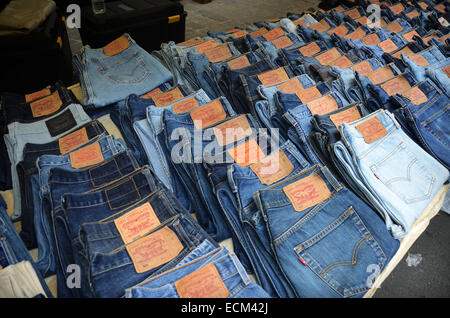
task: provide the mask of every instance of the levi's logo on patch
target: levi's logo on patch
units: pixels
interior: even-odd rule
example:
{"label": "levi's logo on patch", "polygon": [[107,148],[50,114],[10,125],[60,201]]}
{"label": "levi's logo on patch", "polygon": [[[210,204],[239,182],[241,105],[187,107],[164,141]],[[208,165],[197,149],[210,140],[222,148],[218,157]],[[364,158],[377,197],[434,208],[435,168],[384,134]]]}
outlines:
{"label": "levi's logo on patch", "polygon": [[126,245],[126,250],[128,251],[129,255],[132,260],[137,273],[143,273],[166,263],[174,258],[183,250],[183,246],[175,232],[167,227],[165,227],[155,232]]}
{"label": "levi's logo on patch", "polygon": [[389,7],[395,15],[397,15],[404,11],[405,10],[404,6],[400,3],[397,4]]}
{"label": "levi's logo on patch", "polygon": [[120,234],[125,244],[127,244],[133,241],[146,234],[154,228],[161,224],[155,212],[149,202],[148,202],[130,211],[114,220],[114,223]]}
{"label": "levi's logo on patch", "polygon": [[391,96],[397,93],[401,93],[411,87],[407,79],[402,76],[398,76],[394,78],[382,84],[381,83],[381,88],[390,96]]}
{"label": "levi's logo on patch", "polygon": [[416,106],[420,105],[427,102],[428,98],[418,86],[415,86],[403,92],[401,95],[409,99],[412,104]]}
{"label": "levi's logo on patch", "polygon": [[191,97],[181,101],[177,102],[176,103],[172,105],[172,109],[176,115],[177,114],[186,113],[191,111],[199,107],[199,105],[195,97]]}
{"label": "levi's logo on patch", "polygon": [[264,158],[258,162],[250,165],[251,170],[257,175],[262,184],[270,185],[281,180],[290,175],[294,168],[291,162],[284,152],[280,149],[279,151]]}
{"label": "levi's logo on patch", "polygon": [[268,86],[272,86],[283,82],[289,80],[289,78],[284,68],[282,67],[281,67],[274,70],[271,70],[257,75],[258,78],[262,85],[268,87]]}
{"label": "levi's logo on patch", "polygon": [[58,139],[59,146],[60,152],[63,155],[80,146],[88,142],[88,136],[86,130],[87,129],[83,127],[83,128],[77,130],[65,136]]}
{"label": "levi's logo on patch", "polygon": [[255,139],[252,139],[231,149],[227,150],[228,154],[233,158],[236,163],[243,167],[259,161],[266,156],[257,143]]}
{"label": "levi's logo on patch", "polygon": [[218,46],[211,49],[205,51],[204,53],[210,62],[215,63],[229,59],[233,56],[229,48],[227,43]]}
{"label": "levi's logo on patch", "polygon": [[326,184],[318,174],[315,173],[311,175],[295,182],[287,186],[283,187],[283,191],[290,201],[294,208],[294,210],[299,212],[307,209],[314,206],[327,199],[332,195]]}
{"label": "levi's logo on patch", "polygon": [[366,60],[362,62],[351,66],[351,69],[358,72],[361,75],[366,76],[373,71],[372,67],[369,61],[367,60]]}
{"label": "levi's logo on patch", "polygon": [[130,47],[131,43],[130,43],[125,35],[122,35],[122,36],[113,41],[108,44],[103,48],[104,54],[108,56],[112,56],[120,53],[129,47]]}
{"label": "levi's logo on patch", "polygon": [[72,152],[69,155],[72,168],[77,169],[83,168],[89,166],[102,162],[104,160],[99,142],[96,142],[92,144]]}
{"label": "levi's logo on patch", "polygon": [[189,47],[200,44],[204,42],[204,40],[200,39],[190,39],[190,40],[179,43],[176,43],[178,44],[176,45]]}
{"label": "levi's logo on patch", "polygon": [[336,48],[332,48],[320,54],[315,57],[318,62],[323,65],[329,65],[329,63],[335,60],[342,55],[340,53]]}
{"label": "levi's logo on patch", "polygon": [[219,46],[219,44],[217,41],[213,40],[209,40],[207,41],[202,43],[195,46],[194,47],[196,51],[200,54],[204,53],[206,51],[215,47]]}
{"label": "levi's logo on patch", "polygon": [[361,17],[361,15],[358,9],[356,8],[353,9],[345,12],[344,13],[344,14],[355,20],[356,19],[357,19]]}
{"label": "levi's logo on patch", "polygon": [[248,34],[248,31],[244,30],[239,30],[239,31],[232,33],[232,36],[235,38],[239,38],[244,36]]}
{"label": "levi's logo on patch", "polygon": [[190,112],[190,118],[194,121],[194,125],[196,129],[201,129],[212,125],[225,119],[227,115],[219,99],[216,99],[209,103]]}
{"label": "levi's logo on patch", "polygon": [[378,47],[382,49],[384,51],[382,52],[389,53],[394,51],[399,48],[393,43],[391,39],[386,39],[388,40],[383,41],[378,44]]}
{"label": "levi's logo on patch", "polygon": [[304,56],[307,57],[311,57],[316,54],[320,52],[320,50],[321,50],[319,46],[316,42],[312,42],[312,43],[306,45],[299,48],[300,53]]}
{"label": "levi's logo on patch", "polygon": [[30,107],[34,118],[49,115],[54,113],[60,109],[62,105],[62,102],[59,95],[58,91],[55,91],[55,92],[48,96],[37,100],[30,103]]}
{"label": "levi's logo on patch", "polygon": [[366,32],[360,27],[359,26],[356,30],[349,34],[344,37],[347,39],[359,40],[366,36]]}
{"label": "levi's logo on patch", "polygon": [[255,38],[259,37],[268,32],[270,32],[265,28],[263,27],[249,34],[253,37],[254,38]]}
{"label": "levi's logo on patch", "polygon": [[398,21],[394,21],[394,22],[388,24],[386,27],[390,32],[399,33],[403,31],[403,28]]}
{"label": "levi's logo on patch", "polygon": [[376,45],[381,42],[377,34],[375,32],[364,37],[362,40],[366,45]]}
{"label": "levi's logo on patch", "polygon": [[236,118],[231,119],[214,127],[213,126],[213,130],[219,145],[224,146],[247,137],[252,134],[252,130],[248,121],[245,115],[242,115]]}
{"label": "levi's logo on patch", "polygon": [[337,127],[344,122],[346,123],[351,122],[352,122],[361,118],[360,114],[356,106],[350,108],[335,114],[330,115],[330,118],[334,125]]}
{"label": "levi's logo on patch", "polygon": [[300,100],[303,104],[306,104],[322,96],[322,95],[315,85],[306,89],[300,90],[295,93]]}
{"label": "levi's logo on patch", "polygon": [[197,270],[185,276],[174,283],[175,287],[180,298],[227,298],[230,294],[219,273],[214,263],[210,263]]}
{"label": "levi's logo on patch", "polygon": [[157,88],[156,88],[151,91],[144,94],[139,97],[143,98],[148,99],[155,97],[155,96],[163,94],[163,93],[159,87]]}
{"label": "levi's logo on patch", "polygon": [[422,9],[427,10],[428,6],[429,5],[424,2],[420,2],[418,3],[419,5]]}
{"label": "levi's logo on patch", "polygon": [[50,89],[47,88],[30,94],[26,94],[25,96],[25,100],[27,103],[43,97],[51,94]]}
{"label": "levi's logo on patch", "polygon": [[308,103],[307,104],[308,109],[310,110],[313,115],[316,114],[321,115],[326,114],[335,110],[339,108],[336,101],[330,94],[326,94],[328,95],[323,96]]}
{"label": "levi's logo on patch", "polygon": [[281,37],[276,39],[272,41],[272,44],[278,49],[280,49],[292,46],[294,44],[288,36],[283,36]]}
{"label": "levi's logo on patch", "polygon": [[414,9],[414,10],[410,12],[405,14],[408,18],[413,19],[415,17],[419,16],[419,12],[418,11]]}
{"label": "levi's logo on patch", "polygon": [[307,26],[306,22],[302,19],[298,19],[294,21],[293,20],[294,25],[301,25],[305,27],[307,27]]}
{"label": "levi's logo on patch", "polygon": [[326,32],[331,35],[331,34],[335,34],[341,37],[344,37],[348,32],[348,30],[344,24],[341,24],[341,25],[335,28],[328,31]]}
{"label": "levi's logo on patch", "polygon": [[377,84],[381,83],[394,77],[394,75],[392,71],[389,66],[385,66],[383,67],[378,69],[369,74],[368,77],[371,82],[376,85]]}
{"label": "levi's logo on patch", "polygon": [[310,29],[315,30],[319,32],[323,32],[327,31],[330,27],[326,21],[322,22],[324,23],[319,22],[311,24],[309,27]]}
{"label": "levi's logo on patch", "polygon": [[173,103],[185,97],[178,87],[176,88],[158,95],[153,96],[153,101],[157,107],[163,107]]}
{"label": "levi's logo on patch", "polygon": [[349,67],[353,65],[353,64],[345,55],[341,56],[335,60],[329,63],[330,66],[335,66],[341,69],[344,69]]}
{"label": "levi's logo on patch", "polygon": [[370,144],[371,143],[385,136],[388,132],[376,116],[373,117],[360,124],[356,126],[356,128],[362,135],[366,143]]}
{"label": "levi's logo on patch", "polygon": [[247,67],[251,65],[247,57],[248,56],[243,55],[227,62],[227,65],[231,68],[229,69],[234,70],[241,69]]}
{"label": "levi's logo on patch", "polygon": [[278,27],[264,34],[263,33],[263,37],[267,40],[265,41],[273,41],[273,40],[278,38],[284,35],[284,32],[282,28],[280,27]]}
{"label": "levi's logo on patch", "polygon": [[421,66],[428,66],[429,64],[428,60],[422,55],[418,54],[419,55],[413,55],[408,57],[411,59],[412,63],[413,61],[416,65]]}
{"label": "levi's logo on patch", "polygon": [[303,87],[298,78],[296,77],[293,78],[283,83],[278,85],[277,88],[279,90],[283,93],[290,94],[290,93],[294,93],[298,91],[303,89]]}

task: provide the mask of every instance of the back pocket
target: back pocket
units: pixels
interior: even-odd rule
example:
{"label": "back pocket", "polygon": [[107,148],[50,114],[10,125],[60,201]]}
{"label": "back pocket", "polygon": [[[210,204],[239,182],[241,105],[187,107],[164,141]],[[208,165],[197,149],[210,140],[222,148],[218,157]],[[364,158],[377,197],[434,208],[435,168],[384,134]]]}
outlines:
{"label": "back pocket", "polygon": [[408,150],[403,141],[395,149],[384,158],[370,167],[377,178],[396,195],[407,204],[411,204],[425,200],[430,198],[435,179],[426,169],[418,158]]}
{"label": "back pocket", "polygon": [[372,274],[371,269],[375,266],[381,271],[385,264],[387,259],[382,249],[368,230],[354,209],[352,206],[331,224],[311,238],[297,246],[295,250],[297,254],[311,269],[318,276],[334,290],[343,297],[348,297],[362,293],[367,291],[370,287],[371,280],[369,279]]}
{"label": "back pocket", "polygon": [[102,60],[100,62],[101,67],[99,67],[100,74],[104,75],[104,76],[112,81],[117,84],[135,84],[139,83],[143,81],[147,78],[150,73],[149,69],[147,68],[141,55],[136,51],[132,51],[128,54]]}
{"label": "back pocket", "polygon": [[449,103],[443,109],[429,117],[429,118],[421,123],[425,129],[437,139],[445,148],[450,149],[450,129],[449,124],[450,120]]}

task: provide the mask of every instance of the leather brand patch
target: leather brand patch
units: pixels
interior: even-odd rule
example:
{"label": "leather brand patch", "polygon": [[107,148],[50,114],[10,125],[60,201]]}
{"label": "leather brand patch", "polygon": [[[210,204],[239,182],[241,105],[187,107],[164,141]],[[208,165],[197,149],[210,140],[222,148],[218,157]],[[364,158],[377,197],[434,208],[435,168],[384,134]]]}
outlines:
{"label": "leather brand patch", "polygon": [[286,72],[283,67],[281,67],[274,70],[271,70],[257,75],[258,78],[262,85],[267,87],[275,85],[283,82],[289,80],[289,78]]}
{"label": "leather brand patch", "polygon": [[398,49],[398,47],[393,43],[391,39],[386,39],[388,40],[383,41],[378,44],[378,47],[382,49],[384,51],[382,52],[388,53],[392,52]]}
{"label": "leather brand patch", "polygon": [[278,85],[277,88],[279,90],[283,93],[289,94],[294,93],[298,91],[303,89],[303,87],[298,78],[296,77],[295,77],[283,83]]}
{"label": "leather brand patch", "polygon": [[175,114],[187,113],[199,107],[199,105],[195,97],[191,97],[181,101],[177,102],[176,103],[172,105],[172,109]]}
{"label": "leather brand patch", "polygon": [[322,96],[322,95],[315,85],[306,89],[300,90],[295,93],[300,100],[303,104],[306,104]]}
{"label": "leather brand patch", "polygon": [[155,212],[149,202],[146,203],[130,211],[114,220],[115,225],[121,236],[125,244],[127,244],[143,236],[148,233],[154,228],[161,224]]}
{"label": "leather brand patch", "polygon": [[429,5],[424,2],[420,2],[418,3],[419,5],[422,9],[427,10],[428,6]]}
{"label": "leather brand patch", "polygon": [[319,22],[311,24],[309,27],[311,29],[320,32],[324,32],[330,29],[330,27],[327,22],[324,21],[323,23]]}
{"label": "leather brand patch", "polygon": [[314,206],[327,199],[332,195],[326,184],[318,174],[315,173],[311,175],[295,182],[287,186],[283,187],[283,191],[290,201],[293,206],[295,211],[299,212],[307,209]]}
{"label": "leather brand patch", "polygon": [[306,104],[313,115],[316,114],[321,115],[329,113],[338,109],[338,106],[335,99],[329,94],[323,96],[308,103]]}
{"label": "leather brand patch", "polygon": [[336,48],[332,48],[320,54],[315,57],[318,62],[323,65],[329,65],[329,63],[335,60],[342,55],[340,53]]}
{"label": "leather brand patch", "polygon": [[346,39],[360,40],[366,36],[366,32],[360,27],[359,26],[356,30],[345,36]]}
{"label": "leather brand patch", "polygon": [[352,66],[351,67],[352,70],[356,71],[361,75],[366,76],[372,72],[373,70],[371,65],[369,61],[367,60],[364,61],[359,63]]}
{"label": "leather brand patch", "polygon": [[196,51],[200,54],[204,53],[206,51],[215,47],[219,46],[219,44],[217,41],[213,40],[209,40],[207,41],[202,43],[195,46],[194,47]]}
{"label": "leather brand patch", "polygon": [[180,298],[227,298],[230,294],[215,266],[214,263],[210,263],[204,266],[190,274],[187,275],[174,283],[175,287]]}
{"label": "leather brand patch", "polygon": [[265,155],[255,140],[252,139],[231,149],[226,150],[231,156],[238,165],[242,166],[246,166],[250,164],[255,163],[261,160]]}
{"label": "leather brand patch", "polygon": [[49,115],[54,113],[60,109],[62,105],[62,102],[59,95],[58,91],[56,91],[50,95],[37,100],[32,102],[29,104],[34,118]]}
{"label": "leather brand patch", "polygon": [[108,56],[112,56],[120,53],[129,47],[130,47],[131,43],[130,43],[125,35],[122,35],[122,36],[111,42],[105,46],[104,46],[103,50],[105,55]]}
{"label": "leather brand patch", "polygon": [[383,82],[388,80],[394,77],[394,75],[392,71],[389,66],[385,66],[383,67],[378,69],[369,74],[368,77],[371,82],[376,85]]}
{"label": "leather brand patch", "polygon": [[403,31],[403,28],[398,21],[393,21],[395,22],[389,23],[386,27],[386,29],[390,31],[390,32],[399,33]]}
{"label": "leather brand patch", "polygon": [[319,46],[316,42],[313,42],[299,48],[300,53],[304,56],[307,57],[311,57],[316,54],[320,52],[321,50]]}
{"label": "leather brand patch", "polygon": [[136,241],[125,246],[132,260],[137,273],[143,273],[166,263],[174,258],[183,250],[183,246],[176,234],[169,227],[164,227],[156,232],[139,239]]}
{"label": "leather brand patch", "polygon": [[397,4],[389,7],[395,15],[397,15],[404,11],[405,10],[404,6],[400,3]]}
{"label": "leather brand patch", "polygon": [[404,34],[403,33],[403,37],[409,42],[413,42],[414,41],[413,38],[415,35],[419,37],[421,36],[414,30],[411,31]]}
{"label": "leather brand patch", "polygon": [[65,136],[58,139],[59,146],[60,152],[63,155],[80,146],[88,142],[89,141],[88,136],[86,130],[87,129],[83,127],[83,128],[77,130]]}
{"label": "leather brand patch", "polygon": [[392,53],[391,55],[396,58],[401,59],[401,54],[405,54],[403,55],[408,56],[415,54],[408,46],[407,46],[402,49],[396,52],[397,53]]}
{"label": "leather brand patch", "polygon": [[281,180],[290,175],[294,168],[293,164],[291,162],[284,152],[281,148],[279,151],[264,158],[260,161],[251,165],[250,166],[251,170],[257,175],[262,184],[270,185]]}
{"label": "leather brand patch", "polygon": [[341,25],[335,28],[328,31],[326,32],[331,35],[331,34],[335,34],[341,37],[344,37],[348,32],[348,30],[344,24],[341,24]]}
{"label": "leather brand patch", "polygon": [[356,106],[350,108],[335,114],[330,115],[330,119],[337,128],[338,126],[344,122],[347,123],[352,122],[361,118],[361,116]]}
{"label": "leather brand patch", "polygon": [[250,125],[245,115],[242,115],[235,118],[229,120],[214,127],[213,128],[214,133],[216,137],[218,144],[221,146],[227,145],[236,141],[246,138],[252,134],[252,130]]}
{"label": "leather brand patch", "polygon": [[244,30],[239,30],[239,31],[232,33],[232,36],[235,38],[239,38],[244,36],[248,34],[248,31]]}
{"label": "leather brand patch", "polygon": [[63,134],[63,133],[68,131],[73,128],[77,125],[77,123],[70,109],[68,109],[61,114],[46,121],[45,122],[46,125],[50,135],[53,137]]}
{"label": "leather brand patch", "polygon": [[395,95],[393,94],[399,93],[399,94],[410,88],[411,88],[411,86],[407,80],[402,76],[398,76],[394,78],[382,84],[381,83],[381,88],[390,96]]}
{"label": "leather brand patch", "polygon": [[190,40],[179,43],[177,43],[177,45],[182,46],[190,47],[200,44],[204,42],[204,40],[200,39],[190,39]]}
{"label": "leather brand patch", "polygon": [[50,89],[47,88],[33,93],[27,94],[25,96],[25,100],[27,103],[43,97],[47,96],[51,94]]}
{"label": "leather brand patch", "polygon": [[413,61],[416,65],[421,66],[428,66],[429,64],[428,60],[422,55],[418,54],[419,55],[413,55],[408,57],[411,59],[412,63]]}
{"label": "leather brand patch", "polygon": [[362,135],[366,143],[370,144],[371,143],[385,136],[388,132],[376,116],[373,117],[356,126],[356,128]]}
{"label": "leather brand patch", "polygon": [[104,160],[99,142],[96,142],[89,145],[72,152],[69,155],[72,168],[77,169],[83,168],[89,166],[102,162]]}
{"label": "leather brand patch", "polygon": [[349,10],[343,13],[346,15],[355,20],[356,19],[360,18],[361,16],[361,15],[358,9],[356,8]]}
{"label": "leather brand patch", "polygon": [[446,73],[446,74],[450,79],[450,65],[448,65],[444,67],[443,66],[442,71]]}
{"label": "leather brand patch", "polygon": [[413,19],[415,17],[419,16],[419,12],[418,11],[414,9],[414,10],[410,12],[405,14],[408,18]]}
{"label": "leather brand patch", "polygon": [[234,70],[241,69],[247,67],[251,65],[247,57],[248,56],[243,55],[227,62],[227,65],[231,68],[229,69]]}
{"label": "leather brand patch", "polygon": [[353,63],[344,55],[342,56],[341,56],[335,60],[329,63],[330,66],[335,66],[341,69],[344,69],[349,67],[353,65]]}
{"label": "leather brand patch", "polygon": [[364,37],[362,40],[366,45],[376,45],[381,42],[377,34],[375,32]]}
{"label": "leather brand patch", "polygon": [[284,35],[284,32],[282,28],[280,27],[278,27],[262,35],[265,39],[267,41],[272,41]]}
{"label": "leather brand patch", "polygon": [[184,96],[180,89],[178,87],[176,88],[158,95],[153,96],[153,101],[156,107],[164,107],[184,98]]}
{"label": "leather brand patch", "polygon": [[420,88],[416,86],[413,87],[403,92],[401,95],[409,99],[412,104],[416,106],[420,105],[427,102],[428,100],[427,96],[426,96]]}
{"label": "leather brand patch", "polygon": [[210,62],[215,63],[223,61],[231,58],[232,54],[229,48],[227,43],[218,46],[214,48],[208,50],[204,52],[204,53]]}
{"label": "leather brand patch", "polygon": [[159,87],[157,88],[156,88],[151,91],[144,94],[140,96],[141,98],[150,99],[156,96],[163,94],[163,93]]}
{"label": "leather brand patch", "polygon": [[280,49],[292,46],[294,44],[288,36],[283,36],[281,37],[276,39],[272,41],[272,44],[278,49]]}
{"label": "leather brand patch", "polygon": [[194,125],[196,129],[201,129],[212,125],[225,119],[226,119],[227,115],[220,101],[221,100],[216,99],[209,103],[190,112],[190,118],[194,121]]}
{"label": "leather brand patch", "polygon": [[261,36],[268,32],[270,32],[265,28],[263,27],[249,34],[254,38],[256,38]]}
{"label": "leather brand patch", "polygon": [[232,29],[228,31],[227,31],[224,33],[230,34],[241,31],[241,29],[233,28],[235,29]]}

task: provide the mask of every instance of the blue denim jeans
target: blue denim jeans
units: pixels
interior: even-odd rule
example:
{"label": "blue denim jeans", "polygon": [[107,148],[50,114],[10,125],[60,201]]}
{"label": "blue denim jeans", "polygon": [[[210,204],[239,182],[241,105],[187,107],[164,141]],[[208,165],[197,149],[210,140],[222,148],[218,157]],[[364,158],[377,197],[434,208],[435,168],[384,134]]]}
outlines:
{"label": "blue denim jeans", "polygon": [[426,76],[426,67],[433,68],[435,64],[444,61],[446,58],[439,49],[434,46],[430,46],[429,48],[410,56],[402,56],[402,60],[406,65],[408,69],[414,76],[419,82],[425,80]]}

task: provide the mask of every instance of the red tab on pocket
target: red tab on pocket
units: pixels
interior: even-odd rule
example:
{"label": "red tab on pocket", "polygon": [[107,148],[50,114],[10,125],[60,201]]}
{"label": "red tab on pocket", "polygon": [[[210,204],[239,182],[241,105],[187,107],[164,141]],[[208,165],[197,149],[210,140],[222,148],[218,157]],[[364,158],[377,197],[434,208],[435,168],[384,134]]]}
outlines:
{"label": "red tab on pocket", "polygon": [[300,53],[304,56],[307,57],[311,57],[320,52],[320,50],[321,50],[319,46],[316,42],[313,42],[299,48]]}
{"label": "red tab on pocket", "polygon": [[364,37],[362,40],[366,45],[376,45],[381,42],[377,34],[375,32]]}
{"label": "red tab on pocket", "polygon": [[178,237],[170,228],[164,227],[156,232],[139,239],[136,241],[125,246],[127,251],[128,251],[129,255],[132,260],[137,273],[143,273],[166,263],[173,259],[183,250],[183,246]]}
{"label": "red tab on pocket", "polygon": [[175,287],[180,298],[227,298],[230,294],[215,266],[214,263],[210,263],[197,270],[185,276],[174,283]]}
{"label": "red tab on pocket", "polygon": [[229,69],[234,70],[241,69],[247,67],[251,65],[248,59],[245,55],[243,55],[227,62],[227,65],[231,68]]}
{"label": "red tab on pocket", "polygon": [[313,115],[316,114],[321,115],[329,113],[338,109],[338,106],[336,101],[330,94],[326,94],[328,95],[323,96],[308,103],[307,105],[309,109]]}
{"label": "red tab on pocket", "polygon": [[316,173],[295,182],[287,186],[283,187],[283,191],[293,206],[295,211],[299,212],[307,209],[314,206],[327,199],[332,195],[326,184],[320,176]]}
{"label": "red tab on pocket", "polygon": [[335,60],[342,55],[340,53],[336,48],[332,48],[320,54],[315,57],[318,62],[322,65],[329,65],[329,63]]}
{"label": "red tab on pocket", "polygon": [[407,79],[402,76],[398,76],[394,78],[382,84],[381,83],[381,88],[390,96],[391,96],[397,93],[399,94],[411,88],[411,86],[407,80]]}
{"label": "red tab on pocket", "polygon": [[151,91],[144,94],[140,96],[141,98],[150,99],[156,96],[163,94],[163,93],[159,87],[157,88],[156,88]]}
{"label": "red tab on pocket", "polygon": [[28,103],[43,97],[47,96],[51,94],[50,89],[47,88],[30,94],[26,94],[25,97],[25,101]]}
{"label": "red tab on pocket", "polygon": [[281,91],[283,93],[289,94],[294,93],[303,89],[303,87],[298,78],[296,77],[295,77],[277,86],[277,89]]}
{"label": "red tab on pocket", "polygon": [[264,152],[261,149],[255,140],[252,139],[231,149],[227,149],[228,155],[229,153],[236,163],[243,167],[257,162],[264,158],[265,156]]}
{"label": "red tab on pocket", "polygon": [[154,228],[161,224],[155,212],[149,202],[147,202],[142,205],[130,211],[114,220],[115,225],[121,236],[125,244],[127,244],[150,232]]}
{"label": "red tab on pocket", "polygon": [[330,118],[334,125],[337,127],[344,122],[347,123],[352,122],[361,118],[361,116],[356,106],[350,108],[335,114],[330,115]]}
{"label": "red tab on pocket", "polygon": [[278,38],[284,35],[284,32],[281,27],[278,27],[264,34],[263,33],[263,37],[267,40],[265,41],[273,41],[273,40]]}
{"label": "red tab on pocket", "polygon": [[352,66],[351,67],[352,70],[356,71],[361,75],[366,76],[372,72],[373,70],[371,65],[369,61],[367,60],[364,61],[359,63]]}
{"label": "red tab on pocket", "polygon": [[84,127],[71,133],[58,139],[59,146],[60,152],[63,155],[71,151],[88,142],[89,141],[88,136],[86,130]]}
{"label": "red tab on pocket", "polygon": [[210,62],[215,63],[223,61],[231,58],[232,54],[229,48],[227,43],[218,46],[211,49],[205,51],[204,53]]}
{"label": "red tab on pocket", "polygon": [[199,105],[195,97],[190,97],[192,98],[187,98],[184,100],[177,102],[176,103],[172,105],[172,109],[175,114],[187,113],[199,107]]}
{"label": "red tab on pocket", "polygon": [[283,36],[279,38],[272,41],[272,44],[278,49],[280,49],[292,46],[294,44],[288,36]]}
{"label": "red tab on pocket", "polygon": [[385,66],[383,67],[378,69],[369,74],[368,77],[371,82],[376,85],[383,82],[388,80],[394,77],[395,76],[389,66]]}
{"label": "red tab on pocket", "polygon": [[29,104],[34,118],[40,117],[52,114],[59,110],[61,108],[62,104],[58,91],[55,91],[50,95],[37,100]]}
{"label": "red tab on pocket", "polygon": [[207,41],[202,43],[198,45],[194,46],[195,50],[200,54],[204,53],[206,51],[215,47],[219,46],[219,44],[217,41],[213,40],[209,40]]}
{"label": "red tab on pocket", "polygon": [[184,98],[184,96],[180,89],[177,86],[176,88],[153,97],[153,101],[157,107],[163,107],[173,103]]}
{"label": "red tab on pocket", "polygon": [[370,144],[371,143],[385,136],[388,132],[376,116],[373,117],[356,126],[356,128],[362,135],[366,143]]}
{"label": "red tab on pocket", "polygon": [[262,184],[270,185],[283,179],[290,175],[294,168],[293,164],[291,162],[284,152],[281,148],[279,151],[264,158],[260,161],[251,165],[250,167],[253,172],[257,175]]}
{"label": "red tab on pocket", "polygon": [[322,95],[315,85],[306,89],[300,90],[295,93],[300,100],[303,104],[306,104],[316,99],[321,97]]}
{"label": "red tab on pocket", "polygon": [[205,128],[214,124],[221,121],[225,120],[227,115],[220,101],[221,100],[216,99],[209,103],[190,112],[190,118],[194,121],[194,125],[196,129],[200,129]]}
{"label": "red tab on pocket", "polygon": [[70,153],[69,154],[71,165],[72,168],[77,169],[83,168],[89,166],[102,162],[104,160],[99,142],[94,143],[77,150]]}
{"label": "red tab on pocket", "polygon": [[378,47],[382,49],[384,53],[390,53],[398,49],[398,48],[393,42],[391,39],[386,39],[388,40],[383,41],[378,44]]}
{"label": "red tab on pocket", "polygon": [[256,38],[261,36],[267,33],[268,32],[270,32],[265,28],[263,27],[249,34],[254,38]]}
{"label": "red tab on pocket", "polygon": [[245,115],[240,116],[229,120],[214,127],[213,128],[214,133],[216,137],[218,144],[221,146],[227,145],[245,138],[252,135],[252,130],[250,125]]}
{"label": "red tab on pocket", "polygon": [[428,100],[427,96],[423,93],[418,86],[415,86],[403,92],[401,95],[409,99],[412,104],[416,106],[420,105],[427,102]]}
{"label": "red tab on pocket", "polygon": [[131,43],[130,43],[125,35],[122,35],[122,36],[111,42],[105,46],[104,46],[103,50],[105,55],[108,56],[112,56],[120,53],[129,47],[130,47]]}
{"label": "red tab on pocket", "polygon": [[289,78],[286,72],[283,67],[280,67],[280,68],[273,70],[268,71],[257,75],[258,78],[262,85],[266,87],[272,86],[283,82],[289,80]]}

